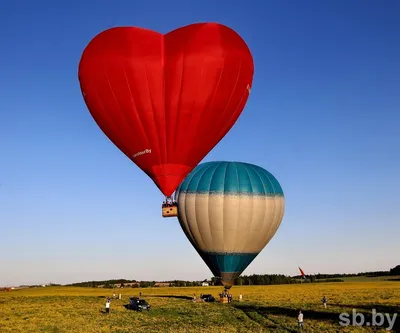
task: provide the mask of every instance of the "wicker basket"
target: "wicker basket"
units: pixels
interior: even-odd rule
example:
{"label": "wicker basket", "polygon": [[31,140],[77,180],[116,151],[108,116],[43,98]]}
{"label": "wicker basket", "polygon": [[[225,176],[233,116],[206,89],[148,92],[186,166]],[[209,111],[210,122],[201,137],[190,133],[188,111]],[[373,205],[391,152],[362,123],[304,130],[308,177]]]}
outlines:
{"label": "wicker basket", "polygon": [[176,217],[178,214],[178,210],[176,205],[172,205],[170,206],[163,206],[162,209],[162,216],[165,217]]}
{"label": "wicker basket", "polygon": [[228,303],[228,297],[220,297],[220,303]]}

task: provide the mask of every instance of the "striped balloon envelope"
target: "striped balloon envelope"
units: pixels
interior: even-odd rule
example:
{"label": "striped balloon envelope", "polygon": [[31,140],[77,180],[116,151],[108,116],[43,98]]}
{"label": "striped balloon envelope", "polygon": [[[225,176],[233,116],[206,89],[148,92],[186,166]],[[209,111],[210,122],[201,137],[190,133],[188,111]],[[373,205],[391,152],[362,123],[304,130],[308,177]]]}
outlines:
{"label": "striped balloon envelope", "polygon": [[281,223],[284,213],[284,194],[278,181],[271,173],[258,166],[241,162],[234,162],[219,161],[200,164],[185,178],[176,191],[176,198],[178,205],[178,220],[184,232],[191,243],[215,276],[220,279],[225,288],[229,288],[234,284],[234,280],[243,272],[274,236]]}

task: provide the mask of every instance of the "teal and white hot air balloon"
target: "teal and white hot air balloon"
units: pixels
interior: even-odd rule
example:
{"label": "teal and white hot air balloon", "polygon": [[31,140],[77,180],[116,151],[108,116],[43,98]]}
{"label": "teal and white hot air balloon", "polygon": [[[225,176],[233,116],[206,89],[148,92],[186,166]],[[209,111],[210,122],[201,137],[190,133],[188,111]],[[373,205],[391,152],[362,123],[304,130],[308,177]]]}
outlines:
{"label": "teal and white hot air balloon", "polygon": [[218,161],[200,164],[188,175],[175,192],[178,205],[178,218],[181,226],[188,239],[211,270],[215,277],[220,278],[223,285],[228,289],[233,285],[234,281],[248,266],[269,242],[276,232],[282,220],[284,213],[284,196],[281,186],[273,175],[261,167],[247,163]]}

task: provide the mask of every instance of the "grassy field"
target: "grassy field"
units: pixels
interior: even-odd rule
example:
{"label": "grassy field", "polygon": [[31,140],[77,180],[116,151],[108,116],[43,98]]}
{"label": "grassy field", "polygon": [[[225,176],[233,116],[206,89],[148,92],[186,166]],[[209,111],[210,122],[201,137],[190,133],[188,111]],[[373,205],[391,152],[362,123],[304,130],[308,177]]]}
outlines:
{"label": "grassy field", "polygon": [[[336,278],[337,279],[341,279],[345,282],[369,282],[388,281],[400,281],[400,276],[378,276],[374,277],[362,276],[355,276],[353,277],[348,277]],[[328,278],[326,279],[321,279],[329,282],[329,280],[334,280],[336,279],[335,278]]]}
{"label": "grassy field", "polygon": [[[210,293],[217,297],[221,287],[120,289],[122,300],[112,300],[110,315],[104,313],[105,298],[113,295],[111,289],[102,289],[63,287],[52,287],[29,289],[0,293],[0,332],[4,332],[91,333],[111,332],[115,333],[132,332],[297,332],[297,312],[300,307],[304,314],[304,332],[387,332],[385,328],[359,327],[350,326],[344,327],[339,326],[339,313],[344,312],[351,313],[352,309],[368,314],[375,308],[378,312],[389,313],[400,312],[400,282],[353,282],[266,286],[235,286],[231,289],[235,299],[231,304],[211,303],[196,303],[178,296],[198,296],[202,293]],[[141,290],[143,296],[152,306],[151,311],[140,313],[128,310],[123,306],[128,303],[129,296],[137,296]],[[328,299],[328,308],[324,308],[320,301],[324,294]],[[238,296],[241,292],[244,300],[238,303]],[[395,326],[399,333],[400,317]]]}
{"label": "grassy field", "polygon": [[382,276],[372,277],[362,276],[359,276],[355,277],[348,277],[342,278],[344,281],[349,282],[374,282],[381,281],[400,280],[400,276]]}

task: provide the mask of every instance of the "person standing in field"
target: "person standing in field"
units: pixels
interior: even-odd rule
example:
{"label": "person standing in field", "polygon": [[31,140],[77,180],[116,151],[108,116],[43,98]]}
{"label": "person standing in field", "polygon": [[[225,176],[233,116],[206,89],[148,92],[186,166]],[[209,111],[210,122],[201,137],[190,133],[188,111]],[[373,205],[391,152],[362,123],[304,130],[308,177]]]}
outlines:
{"label": "person standing in field", "polygon": [[300,309],[298,316],[298,324],[300,331],[303,327],[303,314],[301,310]]}
{"label": "person standing in field", "polygon": [[108,298],[106,302],[105,309],[106,307],[106,313],[109,314],[110,310],[110,299]]}
{"label": "person standing in field", "polygon": [[242,299],[242,294],[240,294],[239,296],[239,300],[241,303]]}
{"label": "person standing in field", "polygon": [[322,302],[325,309],[327,306],[327,298],[325,296],[322,298]]}

